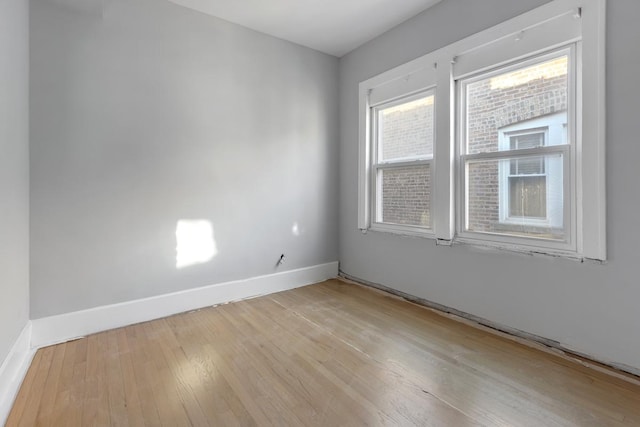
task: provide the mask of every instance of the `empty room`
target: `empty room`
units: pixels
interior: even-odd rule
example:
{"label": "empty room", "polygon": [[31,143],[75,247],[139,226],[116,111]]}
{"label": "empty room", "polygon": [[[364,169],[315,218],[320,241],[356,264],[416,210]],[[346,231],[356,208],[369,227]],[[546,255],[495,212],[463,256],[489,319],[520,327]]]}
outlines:
{"label": "empty room", "polygon": [[640,48],[640,1],[631,0],[0,0],[0,425],[13,426],[358,426],[640,426],[640,226],[640,142]]}

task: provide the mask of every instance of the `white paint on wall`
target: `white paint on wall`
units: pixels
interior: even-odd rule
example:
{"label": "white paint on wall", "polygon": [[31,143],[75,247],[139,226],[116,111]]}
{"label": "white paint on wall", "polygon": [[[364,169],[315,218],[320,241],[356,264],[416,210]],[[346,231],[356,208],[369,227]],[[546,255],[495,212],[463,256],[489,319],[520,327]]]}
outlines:
{"label": "white paint on wall", "polygon": [[29,64],[29,37],[28,0],[2,0],[0,4],[0,366],[5,361],[29,318],[29,163],[29,91],[28,86]]}
{"label": "white paint on wall", "polygon": [[637,160],[640,156],[640,145],[635,142],[640,131],[636,114],[640,87],[632,84],[640,73],[640,53],[633,46],[634,40],[640,40],[640,28],[633,21],[640,13],[640,3],[634,0],[609,1],[607,7],[607,242],[608,260],[607,264],[584,263],[547,257],[537,257],[495,250],[484,250],[465,245],[437,246],[434,240],[408,237],[376,232],[360,233],[357,227],[357,194],[358,83],[371,77],[543,4],[547,0],[528,0],[519,2],[459,0],[447,0],[355,50],[340,60],[340,269],[350,276],[386,286],[505,326],[559,342],[562,346],[616,365],[640,369],[640,342],[638,338],[640,288],[637,267],[640,230],[637,226],[637,213],[640,208],[640,187],[632,184],[637,181]]}
{"label": "white paint on wall", "polygon": [[340,56],[427,8],[432,6],[441,0],[353,0],[242,0],[169,0],[175,3],[287,40],[333,55]]}
{"label": "white paint on wall", "polygon": [[[273,273],[275,260],[286,252],[288,270],[337,261],[337,59],[164,1],[150,0],[108,0],[103,15],[80,13],[47,0],[33,0],[31,14],[31,169],[32,243],[31,260],[32,318],[39,318]],[[210,261],[176,269],[176,225],[183,219],[211,220],[217,253]],[[290,227],[294,221],[305,222],[305,233],[293,237]]]}
{"label": "white paint on wall", "polygon": [[291,230],[293,236],[298,237],[302,234],[304,230],[301,227],[297,221],[293,223]]}
{"label": "white paint on wall", "polygon": [[29,344],[30,335],[29,318],[29,113],[29,90],[28,85],[29,63],[29,9],[28,0],[2,0],[0,4],[0,425],[4,425],[32,356]]}

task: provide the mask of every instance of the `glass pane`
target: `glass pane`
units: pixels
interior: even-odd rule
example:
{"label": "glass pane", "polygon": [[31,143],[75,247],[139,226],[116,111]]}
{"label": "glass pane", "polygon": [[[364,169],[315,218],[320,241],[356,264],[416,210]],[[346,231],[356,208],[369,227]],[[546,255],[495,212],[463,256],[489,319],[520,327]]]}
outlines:
{"label": "glass pane", "polygon": [[547,198],[546,189],[546,176],[511,176],[508,183],[509,189],[509,217],[522,217],[546,219],[546,202]]}
{"label": "glass pane", "polygon": [[511,160],[510,165],[510,171],[511,175],[521,175],[544,174],[544,157],[540,156],[539,157],[523,158]]}
{"label": "glass pane", "polygon": [[378,161],[431,156],[433,152],[434,118],[434,95],[430,94],[408,102],[377,110],[378,142]]}
{"label": "glass pane", "polygon": [[510,149],[523,149],[534,148],[544,146],[544,132],[537,132],[535,133],[530,133],[518,135],[514,135],[510,136]]}
{"label": "glass pane", "polygon": [[[481,79],[465,85],[466,105],[466,148],[468,154],[530,148],[545,145],[567,144],[565,128],[567,121],[568,95],[568,55],[556,58]],[[537,132],[510,136],[509,131],[526,129],[537,128]],[[549,131],[549,141],[544,142],[544,134]]]}
{"label": "glass pane", "polygon": [[431,195],[430,174],[430,169],[429,165],[395,168],[390,168],[379,170],[378,175],[379,195],[377,215],[378,222],[416,226],[430,228],[430,199]]}
{"label": "glass pane", "polygon": [[[468,161],[466,165],[466,230],[468,231],[563,240],[565,236],[563,220],[564,216],[563,177],[563,154],[552,154],[541,156],[526,156],[514,158]],[[544,173],[512,175],[514,164],[527,165],[543,165]]]}

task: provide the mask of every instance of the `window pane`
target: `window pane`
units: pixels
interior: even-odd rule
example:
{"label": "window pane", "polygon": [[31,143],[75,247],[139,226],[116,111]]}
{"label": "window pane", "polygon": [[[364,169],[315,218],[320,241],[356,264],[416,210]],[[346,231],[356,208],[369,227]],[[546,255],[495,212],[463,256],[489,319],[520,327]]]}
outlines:
{"label": "window pane", "polygon": [[[468,161],[466,165],[466,230],[468,231],[563,240],[565,236],[563,220],[564,216],[563,177],[563,154],[552,154],[543,156],[530,156],[514,158]],[[515,175],[511,174],[514,164],[535,164],[544,166],[544,173]]]}
{"label": "window pane", "polygon": [[523,158],[511,160],[510,165],[510,175],[524,175],[543,174],[545,170],[544,167],[544,157],[532,157],[530,158]]}
{"label": "window pane", "polygon": [[544,146],[544,132],[538,132],[536,133],[531,133],[518,135],[514,135],[510,136],[510,149],[523,149],[534,148]]}
{"label": "window pane", "polygon": [[430,165],[393,168],[386,168],[378,171],[379,194],[381,198],[378,202],[378,221],[383,223],[407,225],[430,228],[430,199],[431,195],[430,170]]}
{"label": "window pane", "polygon": [[[507,150],[533,148],[538,146],[566,144],[566,134],[560,127],[558,132],[553,132],[554,141],[544,142],[544,133],[540,132],[512,136],[502,144],[500,140],[500,130],[516,127],[520,124],[536,121],[536,127],[549,128],[555,125],[567,123],[568,93],[568,55],[556,58],[478,80],[465,85],[466,105],[465,119],[466,123],[466,153],[472,154]],[[557,113],[562,113],[559,119]]]}
{"label": "window pane", "polygon": [[434,94],[426,96],[404,103],[377,110],[378,140],[378,161],[420,157],[430,157],[433,153],[434,117]]}
{"label": "window pane", "polygon": [[509,217],[522,217],[546,219],[546,176],[511,176],[509,179]]}

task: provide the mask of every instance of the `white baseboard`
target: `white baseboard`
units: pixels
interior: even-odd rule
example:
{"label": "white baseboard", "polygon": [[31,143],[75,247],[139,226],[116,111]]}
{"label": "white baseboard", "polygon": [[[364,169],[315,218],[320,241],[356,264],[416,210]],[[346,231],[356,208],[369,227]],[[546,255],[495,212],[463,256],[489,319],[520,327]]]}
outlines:
{"label": "white baseboard", "polygon": [[338,261],[315,266],[218,284],[147,298],[37,319],[32,321],[31,347],[38,348],[66,341],[98,332],[164,317],[209,306],[268,294],[304,286],[337,277],[338,273]]}
{"label": "white baseboard", "polygon": [[0,367],[0,425],[4,425],[6,421],[35,352],[31,347],[32,323],[28,322],[17,339],[6,358]]}

